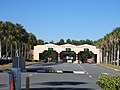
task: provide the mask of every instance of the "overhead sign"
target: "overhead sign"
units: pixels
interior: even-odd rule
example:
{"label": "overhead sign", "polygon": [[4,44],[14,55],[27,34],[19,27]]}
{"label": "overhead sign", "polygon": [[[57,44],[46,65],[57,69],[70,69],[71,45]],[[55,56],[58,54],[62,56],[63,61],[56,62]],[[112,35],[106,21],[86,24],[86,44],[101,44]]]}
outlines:
{"label": "overhead sign", "polygon": [[53,48],[48,48],[48,51],[53,51]]}
{"label": "overhead sign", "polygon": [[89,51],[89,49],[88,48],[84,48],[84,51]]}
{"label": "overhead sign", "polygon": [[71,48],[66,48],[66,51],[71,51]]}

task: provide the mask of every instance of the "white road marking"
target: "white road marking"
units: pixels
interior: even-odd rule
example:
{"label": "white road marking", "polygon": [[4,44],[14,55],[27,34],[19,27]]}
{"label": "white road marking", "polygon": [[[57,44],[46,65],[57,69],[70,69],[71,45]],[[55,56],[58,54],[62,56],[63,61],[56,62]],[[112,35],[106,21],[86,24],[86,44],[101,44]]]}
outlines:
{"label": "white road marking", "polygon": [[29,74],[29,76],[32,76],[34,74]]}
{"label": "white road marking", "polygon": [[85,73],[88,74],[90,73]]}
{"label": "white road marking", "polygon": [[78,64],[80,68],[81,68],[85,71],[88,76],[89,74],[89,78],[93,78],[92,77],[83,67],[79,64]]}
{"label": "white road marking", "polygon": [[63,73],[63,71],[57,70],[57,73]]}
{"label": "white road marking", "polygon": [[85,69],[79,64],[77,65],[85,71]]}
{"label": "white road marking", "polygon": [[89,74],[89,78],[92,78],[91,74],[90,76]]}
{"label": "white road marking", "polygon": [[85,74],[85,71],[73,71],[74,74]]}
{"label": "white road marking", "polygon": [[108,75],[109,75],[109,73],[103,73],[101,74]]}

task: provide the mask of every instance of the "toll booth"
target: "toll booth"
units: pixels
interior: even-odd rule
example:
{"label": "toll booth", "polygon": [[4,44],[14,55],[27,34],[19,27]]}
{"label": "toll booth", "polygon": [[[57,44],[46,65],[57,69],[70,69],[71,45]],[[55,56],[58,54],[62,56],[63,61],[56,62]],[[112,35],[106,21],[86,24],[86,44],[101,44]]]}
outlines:
{"label": "toll booth", "polygon": [[25,69],[25,58],[20,56],[16,56],[18,57],[13,57],[13,64],[12,68],[20,68],[21,70]]}

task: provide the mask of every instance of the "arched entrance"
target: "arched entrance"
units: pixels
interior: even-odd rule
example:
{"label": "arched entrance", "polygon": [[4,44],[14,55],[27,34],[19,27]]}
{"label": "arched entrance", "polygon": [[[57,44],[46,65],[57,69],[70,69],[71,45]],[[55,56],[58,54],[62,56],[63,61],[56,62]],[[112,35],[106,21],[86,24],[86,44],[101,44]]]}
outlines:
{"label": "arched entrance", "polygon": [[43,53],[39,53],[39,60],[41,60],[46,63],[47,62],[57,62],[58,58],[58,53],[54,50],[44,50],[44,52]]}
{"label": "arched entrance", "polygon": [[91,51],[90,52],[88,48],[85,48],[84,51],[80,51],[78,54],[78,59],[84,63],[89,63],[96,62],[96,58],[97,59],[95,54]]}
{"label": "arched entrance", "polygon": [[[69,44],[59,45],[47,44],[45,45],[40,45],[34,46],[34,60],[41,60],[41,57],[44,55],[42,54],[45,50],[49,50],[47,51],[52,50],[58,52],[58,54],[57,52],[58,56],[56,54],[55,58],[56,56],[56,60],[57,58],[60,62],[60,59],[63,59],[66,63],[66,59],[64,58],[69,58],[69,57],[70,56],[66,54],[64,55],[60,54],[62,55],[59,54],[63,51],[66,52],[64,51],[71,52],[71,50],[75,52],[76,54],[76,60],[79,60],[80,56],[78,53],[80,53],[81,50],[81,52],[84,51],[85,48],[88,48],[90,52],[91,50],[93,54],[94,52],[94,62],[96,63],[100,63],[100,62],[102,58],[101,59],[102,56],[101,51],[94,46],[86,44],[77,46]],[[74,54],[73,59],[75,59],[75,55]],[[42,60],[44,59],[46,58],[42,58]],[[85,59],[84,61],[86,62]],[[65,56],[69,56],[67,57]]]}
{"label": "arched entrance", "polygon": [[64,51],[60,52],[60,59],[64,62],[70,62],[67,60],[71,60],[71,62],[72,62],[76,60],[76,53],[73,51]]}

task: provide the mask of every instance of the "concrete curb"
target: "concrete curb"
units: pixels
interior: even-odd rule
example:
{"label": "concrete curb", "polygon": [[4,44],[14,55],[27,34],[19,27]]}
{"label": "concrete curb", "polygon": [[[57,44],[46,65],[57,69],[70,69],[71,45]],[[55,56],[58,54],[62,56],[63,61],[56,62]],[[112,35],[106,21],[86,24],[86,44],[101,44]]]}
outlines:
{"label": "concrete curb", "polygon": [[109,69],[111,69],[115,71],[118,71],[119,73],[120,70],[113,68],[107,66],[101,65],[99,65],[105,67]]}

